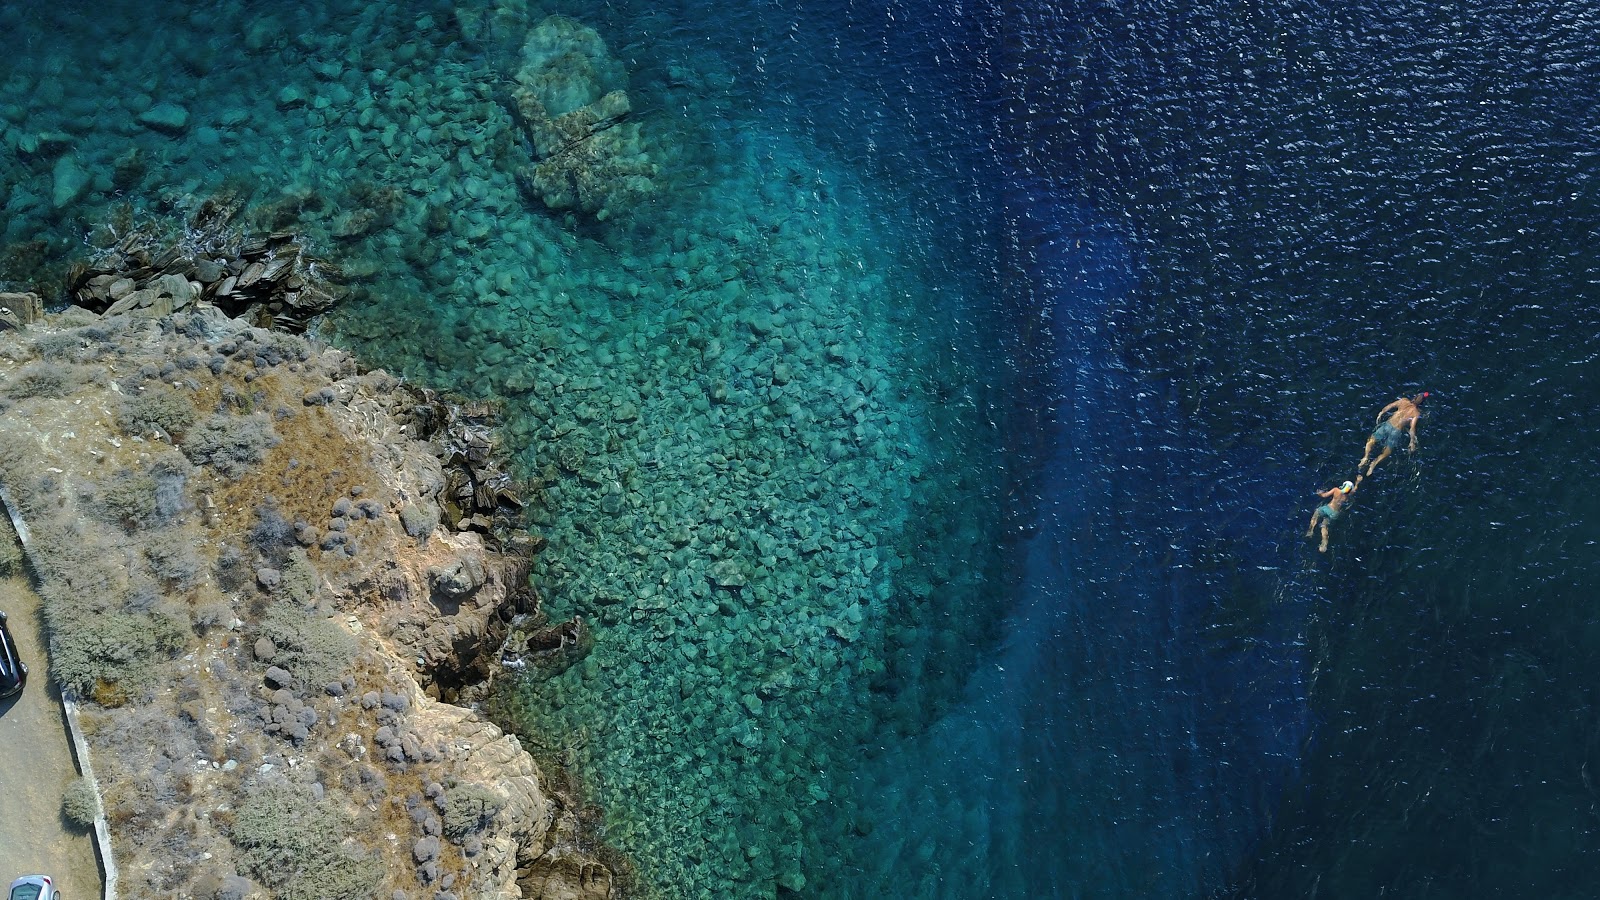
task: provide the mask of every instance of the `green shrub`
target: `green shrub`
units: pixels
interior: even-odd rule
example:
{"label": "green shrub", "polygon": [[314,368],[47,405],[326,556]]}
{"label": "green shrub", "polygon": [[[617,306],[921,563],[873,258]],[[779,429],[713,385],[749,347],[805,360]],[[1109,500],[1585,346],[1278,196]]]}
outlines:
{"label": "green shrub", "polygon": [[93,612],[112,611],[126,598],[129,581],[128,569],[122,552],[107,546],[91,526],[81,519],[58,516],[39,515],[29,520],[34,550],[32,560],[36,573],[46,587],[45,596],[47,607],[58,598],[66,609]]}
{"label": "green shrub", "polygon": [[160,431],[173,436],[180,435],[198,420],[198,412],[190,401],[176,390],[168,389],[158,389],[124,400],[119,418],[119,425],[127,434],[142,435],[154,431]]}
{"label": "green shrub", "polygon": [[179,453],[169,453],[156,459],[149,469],[155,484],[155,521],[161,523],[174,522],[190,506],[186,491],[189,474],[189,465]]}
{"label": "green shrub", "polygon": [[10,428],[0,427],[0,481],[8,490],[20,513],[31,522],[53,498],[44,496],[38,491],[39,483],[34,473],[41,450],[38,442],[29,435]]}
{"label": "green shrub", "polygon": [[274,891],[276,897],[286,900],[367,900],[375,896],[383,873],[379,862],[343,845],[340,837],[352,832],[352,822],[330,802],[317,800],[309,791],[287,785],[261,785],[250,791],[238,808],[230,839],[243,851],[256,878]]}
{"label": "green shrub", "polygon": [[40,357],[47,359],[61,359],[71,356],[86,346],[84,338],[77,330],[43,335],[34,342],[34,348]]}
{"label": "green shrub", "polygon": [[80,777],[72,781],[64,792],[62,802],[62,813],[67,822],[75,827],[86,830],[92,828],[100,813],[99,799],[93,787],[87,778]]}
{"label": "green shrub", "polygon": [[141,544],[151,571],[159,580],[182,591],[192,587],[203,568],[203,564],[195,549],[183,532],[175,530],[147,533]]}
{"label": "green shrub", "polygon": [[504,801],[488,787],[477,784],[466,784],[450,790],[446,798],[443,814],[443,830],[446,835],[458,842],[469,835],[481,830],[488,825],[504,806]]}
{"label": "green shrub", "polygon": [[0,383],[0,394],[12,400],[20,400],[28,398],[63,399],[93,379],[93,373],[81,367],[44,362],[37,362],[21,368],[17,373]]}
{"label": "green shrub", "polygon": [[219,599],[195,605],[191,611],[191,627],[199,634],[205,634],[213,629],[226,626],[233,620],[235,613],[231,604]]}
{"label": "green shrub", "polygon": [[261,633],[272,640],[279,650],[273,663],[287,669],[301,685],[319,685],[338,680],[350,670],[357,648],[354,637],[330,619],[280,602],[268,610],[261,623]]}
{"label": "green shrub", "polygon": [[263,460],[268,449],[277,446],[279,441],[266,415],[258,413],[246,416],[220,414],[212,415],[191,428],[182,441],[181,448],[185,455],[197,465],[210,465],[227,477],[236,477]]}
{"label": "green shrub", "polygon": [[124,470],[107,479],[101,488],[100,503],[103,516],[106,520],[127,528],[144,527],[155,522],[157,515],[156,480],[151,475]]}
{"label": "green shrub", "polygon": [[75,689],[83,696],[93,696],[97,686],[116,685],[124,696],[135,696],[153,687],[156,664],[177,654],[185,645],[186,621],[176,619],[164,606],[142,613],[119,611],[93,613],[75,598],[63,597],[54,585],[46,585],[46,615],[51,634],[51,672],[62,685]]}
{"label": "green shrub", "polygon": [[295,544],[295,528],[279,511],[276,500],[271,495],[262,498],[255,510],[255,521],[248,535],[251,546],[275,567],[283,565],[290,548]]}
{"label": "green shrub", "polygon": [[288,553],[282,569],[280,590],[284,596],[300,604],[309,604],[315,597],[320,584],[320,577],[303,550],[296,549]]}

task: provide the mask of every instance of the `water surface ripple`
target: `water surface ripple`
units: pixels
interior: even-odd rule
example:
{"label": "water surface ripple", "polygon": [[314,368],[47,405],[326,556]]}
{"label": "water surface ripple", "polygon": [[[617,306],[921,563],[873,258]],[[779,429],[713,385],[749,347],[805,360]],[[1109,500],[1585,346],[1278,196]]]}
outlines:
{"label": "water surface ripple", "polygon": [[[1597,739],[1593,668],[1600,642],[1595,612],[1597,527],[1586,506],[1598,486],[1592,423],[1599,404],[1600,268],[1596,261],[1600,70],[1592,47],[1597,15],[1591,4],[1251,4],[1138,2],[1054,10],[1031,7],[1019,54],[1026,111],[1018,136],[1030,169],[1128,234],[1138,280],[1117,313],[1113,339],[1149,389],[1179,397],[1174,412],[1203,433],[1216,454],[1294,482],[1259,513],[1281,540],[1293,538],[1311,510],[1309,490],[1350,477],[1377,408],[1403,390],[1436,391],[1417,455],[1384,463],[1337,531],[1330,559],[1302,549],[1294,582],[1316,586],[1306,625],[1312,722],[1300,777],[1281,805],[1264,811],[1271,830],[1231,880],[1239,896],[1583,896],[1594,879],[1600,841],[1590,777]],[[1174,512],[1211,518],[1239,512],[1219,504]]]}

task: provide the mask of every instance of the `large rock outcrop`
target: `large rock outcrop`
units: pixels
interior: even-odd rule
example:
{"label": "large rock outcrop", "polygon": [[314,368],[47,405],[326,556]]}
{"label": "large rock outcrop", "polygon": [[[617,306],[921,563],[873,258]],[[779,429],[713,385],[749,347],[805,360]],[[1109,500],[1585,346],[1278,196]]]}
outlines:
{"label": "large rock outcrop", "polygon": [[638,123],[629,120],[632,108],[626,89],[626,74],[620,63],[612,57],[602,38],[591,28],[564,16],[550,16],[533,29],[524,43],[512,93],[513,108],[531,148],[535,162],[521,173],[523,188],[553,211],[570,211],[601,221],[625,211],[653,192],[655,170]]}
{"label": "large rock outcrop", "polygon": [[[82,716],[126,896],[213,896],[222,885],[245,886],[257,897],[300,896],[276,861],[287,858],[320,878],[341,879],[329,896],[433,896],[605,900],[615,894],[610,870],[579,846],[577,802],[546,780],[520,742],[471,710],[451,704],[488,676],[512,623],[539,617],[525,574],[531,545],[508,524],[517,501],[493,463],[488,425],[380,371],[361,372],[350,355],[304,338],[248,326],[199,296],[180,314],[93,313],[77,307],[0,334],[0,483],[37,536],[29,548],[49,623],[52,676],[82,696]],[[36,301],[11,299],[13,307],[36,319]]]}

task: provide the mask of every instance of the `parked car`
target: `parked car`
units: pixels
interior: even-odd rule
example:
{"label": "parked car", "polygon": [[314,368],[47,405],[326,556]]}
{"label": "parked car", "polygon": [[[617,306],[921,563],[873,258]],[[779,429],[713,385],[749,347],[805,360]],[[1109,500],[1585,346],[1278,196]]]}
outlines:
{"label": "parked car", "polygon": [[50,877],[42,875],[30,875],[21,877],[12,882],[8,900],[61,900],[61,893],[53,889],[53,882]]}
{"label": "parked car", "polygon": [[20,661],[15,643],[6,624],[6,614],[0,610],[0,698],[8,697],[21,691],[26,683],[28,667]]}

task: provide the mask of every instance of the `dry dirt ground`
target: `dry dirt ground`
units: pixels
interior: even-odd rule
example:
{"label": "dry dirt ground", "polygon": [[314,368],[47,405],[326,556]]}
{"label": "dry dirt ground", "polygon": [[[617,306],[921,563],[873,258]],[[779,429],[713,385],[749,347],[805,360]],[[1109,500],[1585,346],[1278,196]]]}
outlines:
{"label": "dry dirt ground", "polygon": [[50,874],[64,900],[88,900],[102,896],[102,883],[89,834],[68,828],[60,814],[62,791],[77,776],[58,690],[47,677],[42,616],[38,598],[22,577],[0,578],[0,609],[9,615],[9,627],[24,661],[30,666],[29,683],[20,695],[0,701],[0,880],[0,889],[23,874]]}

